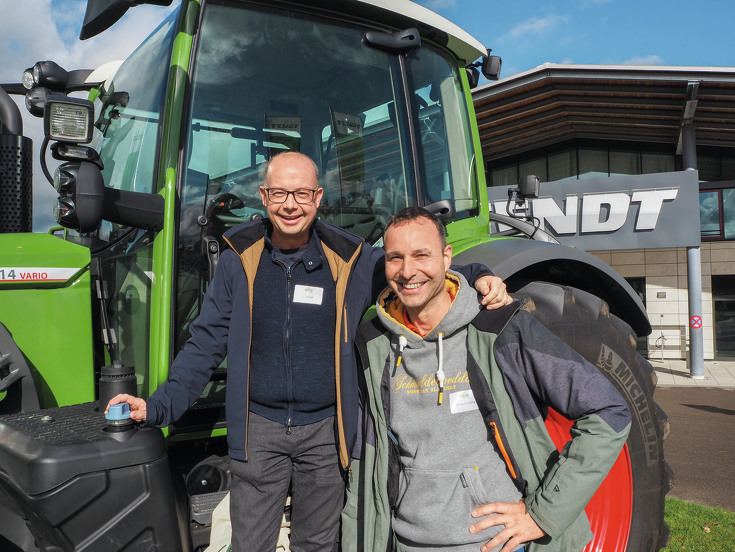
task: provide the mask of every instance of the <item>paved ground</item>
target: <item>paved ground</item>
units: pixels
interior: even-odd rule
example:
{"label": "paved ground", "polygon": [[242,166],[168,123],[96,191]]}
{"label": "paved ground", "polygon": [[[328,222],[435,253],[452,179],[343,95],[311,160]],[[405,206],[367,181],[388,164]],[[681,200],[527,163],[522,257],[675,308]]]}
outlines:
{"label": "paved ground", "polygon": [[654,398],[669,416],[671,431],[664,443],[664,456],[674,472],[674,486],[668,495],[707,506],[722,508],[735,512],[735,387],[708,387],[676,385],[658,386]]}
{"label": "paved ground", "polygon": [[669,496],[735,512],[735,361],[704,361],[704,377],[696,379],[691,377],[687,362],[683,360],[662,360],[653,358],[648,360],[657,372],[658,381],[655,399],[669,416],[671,431],[664,444],[665,458],[674,471],[674,486]]}
{"label": "paved ground", "polygon": [[704,361],[704,377],[700,379],[693,378],[686,360],[668,359],[662,360],[650,357],[649,361],[656,371],[658,378],[658,387],[695,387],[706,388],[710,387],[735,388],[735,361]]}

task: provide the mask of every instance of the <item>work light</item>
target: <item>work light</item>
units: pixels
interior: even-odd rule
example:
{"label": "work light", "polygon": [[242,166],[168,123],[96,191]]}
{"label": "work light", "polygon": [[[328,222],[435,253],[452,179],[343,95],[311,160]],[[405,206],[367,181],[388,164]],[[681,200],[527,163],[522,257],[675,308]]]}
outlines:
{"label": "work light", "polygon": [[88,143],[92,140],[93,132],[93,118],[94,108],[92,102],[84,99],[62,96],[51,96],[45,101],[44,122],[44,132],[48,139],[61,142]]}
{"label": "work light", "polygon": [[41,86],[49,88],[53,90],[62,92],[65,91],[68,78],[68,72],[56,63],[52,61],[39,61],[31,69],[33,82],[35,86]]}

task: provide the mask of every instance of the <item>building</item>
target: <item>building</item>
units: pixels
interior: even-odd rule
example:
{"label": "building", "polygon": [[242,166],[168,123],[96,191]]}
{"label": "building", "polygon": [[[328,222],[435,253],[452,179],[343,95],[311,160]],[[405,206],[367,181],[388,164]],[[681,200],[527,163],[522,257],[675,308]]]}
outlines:
{"label": "building", "polygon": [[[703,359],[735,358],[735,68],[680,67],[588,66],[545,64],[534,69],[474,89],[473,95],[489,186],[515,186],[522,175],[534,174],[543,182],[576,179],[584,187],[583,179],[680,171],[687,167],[698,169],[700,215],[703,340]],[[654,332],[639,344],[639,350],[652,358],[686,358],[689,345],[689,320],[686,247],[617,249],[612,239],[610,246],[589,251],[608,263],[631,283],[645,303]]]}

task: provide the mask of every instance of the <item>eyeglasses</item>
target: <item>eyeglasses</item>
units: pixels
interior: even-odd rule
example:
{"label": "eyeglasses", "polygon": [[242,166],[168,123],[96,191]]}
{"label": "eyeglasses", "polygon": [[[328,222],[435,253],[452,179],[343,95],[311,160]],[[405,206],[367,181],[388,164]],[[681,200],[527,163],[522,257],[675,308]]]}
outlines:
{"label": "eyeglasses", "polygon": [[285,203],[289,194],[292,194],[297,204],[309,204],[313,202],[318,189],[299,189],[290,191],[279,188],[265,188],[265,190],[268,200],[274,203]]}

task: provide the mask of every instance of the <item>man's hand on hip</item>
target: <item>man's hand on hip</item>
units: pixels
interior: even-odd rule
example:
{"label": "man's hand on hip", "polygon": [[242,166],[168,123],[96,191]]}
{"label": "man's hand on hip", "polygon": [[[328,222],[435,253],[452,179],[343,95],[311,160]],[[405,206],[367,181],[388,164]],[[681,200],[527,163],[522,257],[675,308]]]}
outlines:
{"label": "man's hand on hip", "polygon": [[526,510],[525,502],[521,501],[514,503],[490,503],[473,510],[472,516],[476,518],[487,516],[470,526],[469,531],[474,534],[494,526],[503,525],[504,527],[496,536],[481,547],[481,552],[487,552],[505,543],[500,552],[510,552],[519,545],[542,537],[546,534],[536,523]]}

